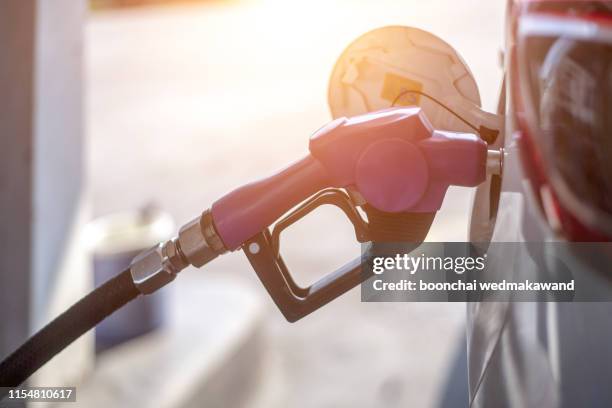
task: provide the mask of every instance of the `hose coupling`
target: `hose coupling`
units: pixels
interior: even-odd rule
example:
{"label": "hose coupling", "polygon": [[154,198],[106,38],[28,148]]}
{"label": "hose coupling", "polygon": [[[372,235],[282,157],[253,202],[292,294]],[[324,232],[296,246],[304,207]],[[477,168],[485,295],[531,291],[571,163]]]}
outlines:
{"label": "hose coupling", "polygon": [[180,228],[178,236],[165,242],[160,243],[136,256],[130,265],[130,270],[134,284],[142,294],[151,294],[172,281],[180,271],[190,265],[201,267],[226,251],[225,247],[215,229],[212,217],[208,210]]}

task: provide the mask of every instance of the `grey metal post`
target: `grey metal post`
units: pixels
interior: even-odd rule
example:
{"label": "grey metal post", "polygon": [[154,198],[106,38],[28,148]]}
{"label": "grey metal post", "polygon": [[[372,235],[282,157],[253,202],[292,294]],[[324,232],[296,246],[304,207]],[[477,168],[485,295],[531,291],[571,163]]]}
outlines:
{"label": "grey metal post", "polygon": [[[80,244],[80,235],[85,218],[83,146],[83,92],[82,79],[83,45],[83,25],[86,9],[84,0],[2,0],[0,6],[0,354],[4,356],[69,303],[86,290],[89,279],[85,252]],[[81,366],[80,359],[73,350],[71,365]]]}

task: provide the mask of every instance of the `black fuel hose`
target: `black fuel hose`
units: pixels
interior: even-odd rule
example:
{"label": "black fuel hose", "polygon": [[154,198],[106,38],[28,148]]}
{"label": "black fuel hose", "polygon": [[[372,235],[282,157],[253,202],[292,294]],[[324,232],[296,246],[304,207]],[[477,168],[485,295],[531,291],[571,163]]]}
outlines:
{"label": "black fuel hose", "polygon": [[[83,334],[93,328],[100,322],[115,311],[137,297],[140,293],[134,284],[129,269],[127,269],[94,290],[52,321],[31,337],[22,345],[0,363],[0,387],[18,387],[42,366],[62,350]],[[8,392],[8,388],[3,388],[0,392],[0,400],[5,397]]]}

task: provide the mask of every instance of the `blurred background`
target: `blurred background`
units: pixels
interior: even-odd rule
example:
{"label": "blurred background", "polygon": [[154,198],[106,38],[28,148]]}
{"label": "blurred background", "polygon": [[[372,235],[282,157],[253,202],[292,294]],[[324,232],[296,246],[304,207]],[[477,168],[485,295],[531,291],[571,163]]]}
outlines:
{"label": "blurred background", "polygon": [[[92,0],[83,7],[83,135],[82,190],[87,202],[87,220],[98,219],[97,228],[108,229],[108,215],[142,210],[138,216],[164,224],[154,232],[162,235],[198,215],[226,191],[255,178],[264,176],[306,153],[309,135],[331,119],[327,103],[327,81],[337,57],[350,42],[371,29],[388,25],[409,25],[433,32],[456,48],[476,77],[485,109],[495,110],[501,78],[499,51],[502,45],[504,1],[482,0],[435,0],[309,1],[301,2],[256,0],[230,1]],[[457,353],[465,347],[464,304],[410,303],[361,303],[358,288],[295,324],[287,323],[269,298],[241,252],[225,255],[201,270],[187,269],[153,306],[130,317],[137,320],[151,320],[154,331],[103,351],[78,374],[78,402],[84,406],[145,406],[306,407],[440,406],[458,383],[467,394],[466,377],[456,376]],[[283,234],[282,251],[298,282],[307,284],[360,254],[351,226],[338,210],[321,209]],[[466,241],[471,190],[456,188],[450,190],[427,239],[433,241]],[[107,255],[135,248],[134,240],[127,239],[129,248],[104,248],[98,235],[90,246],[97,255],[97,271],[117,261]]]}

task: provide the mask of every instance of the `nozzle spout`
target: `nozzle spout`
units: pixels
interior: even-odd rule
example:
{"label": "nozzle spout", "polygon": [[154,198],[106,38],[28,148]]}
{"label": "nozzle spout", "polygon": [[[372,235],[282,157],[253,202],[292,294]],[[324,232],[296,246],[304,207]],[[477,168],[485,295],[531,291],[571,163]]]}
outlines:
{"label": "nozzle spout", "polygon": [[504,153],[503,148],[496,150],[487,150],[486,167],[486,175],[501,175],[503,170],[503,161]]}

